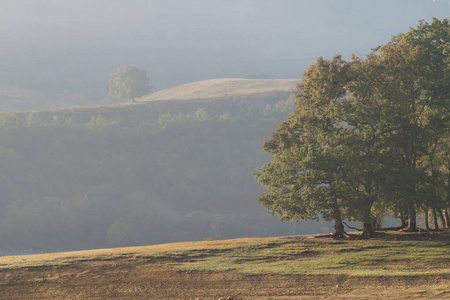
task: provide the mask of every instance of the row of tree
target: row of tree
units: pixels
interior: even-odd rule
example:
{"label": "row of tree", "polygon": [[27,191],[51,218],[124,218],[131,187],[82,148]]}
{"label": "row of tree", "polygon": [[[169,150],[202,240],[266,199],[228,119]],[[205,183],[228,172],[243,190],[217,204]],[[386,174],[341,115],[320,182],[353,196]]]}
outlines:
{"label": "row of tree", "polygon": [[0,254],[15,253],[26,250],[43,251],[86,249],[102,247],[140,245],[206,239],[233,238],[247,236],[271,236],[328,232],[330,224],[311,223],[299,225],[281,223],[268,215],[254,198],[262,189],[250,175],[254,168],[268,160],[260,145],[260,141],[267,137],[274,124],[285,119],[295,106],[287,91],[270,95],[209,101],[158,101],[133,105],[80,108],[24,113],[0,113]]}
{"label": "row of tree", "polygon": [[374,49],[364,61],[354,56],[349,62],[337,55],[331,60],[320,58],[304,74],[295,96],[296,109],[272,134],[272,138],[264,142],[263,150],[272,156],[272,161],[259,168],[254,177],[268,190],[257,199],[270,213],[277,214],[283,220],[307,220],[322,217],[335,221],[335,235],[344,236],[343,219],[363,221],[363,236],[370,237],[380,216],[390,213],[402,220],[402,225],[412,231],[417,230],[416,215],[419,211],[425,211],[425,224],[428,229],[428,214],[433,217],[436,230],[441,220],[442,226],[450,226],[450,21],[433,19],[430,24],[422,21],[408,32],[397,35],[388,43]]}

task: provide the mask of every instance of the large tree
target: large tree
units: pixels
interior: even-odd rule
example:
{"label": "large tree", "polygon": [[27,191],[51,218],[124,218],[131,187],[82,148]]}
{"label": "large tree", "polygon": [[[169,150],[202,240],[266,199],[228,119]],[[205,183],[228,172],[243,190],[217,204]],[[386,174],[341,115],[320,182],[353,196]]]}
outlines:
{"label": "large tree", "polygon": [[281,219],[299,220],[332,216],[335,220],[335,234],[343,234],[341,217],[363,221],[363,236],[370,237],[373,232],[372,225],[378,214],[382,214],[388,210],[408,221],[408,230],[417,230],[416,213],[419,208],[433,211],[436,229],[438,216],[445,223],[449,223],[449,163],[448,149],[450,114],[450,20],[441,21],[434,19],[431,25],[421,21],[418,27],[405,34],[396,35],[388,44],[376,48],[363,60],[353,57],[352,62],[346,62],[338,55],[331,61],[320,59],[306,71],[295,95],[296,108],[290,117],[272,134],[272,138],[263,144],[263,149],[272,156],[272,162],[263,166],[255,176],[268,192],[260,195],[258,199],[269,212],[279,214]]}
{"label": "large tree", "polygon": [[264,151],[273,156],[272,162],[258,169],[259,173],[255,173],[256,179],[267,189],[267,193],[262,193],[257,200],[272,214],[277,214],[281,220],[304,220],[320,218],[333,219],[335,223],[335,235],[340,236],[344,235],[341,206],[346,200],[343,191],[340,168],[345,158],[344,152],[340,150],[346,129],[341,123],[340,106],[346,95],[345,87],[348,83],[348,75],[349,65],[339,56],[335,56],[331,61],[321,58],[304,73],[302,81],[298,86],[298,91],[294,94],[296,108],[290,117],[272,134],[272,138],[263,144]]}
{"label": "large tree", "polygon": [[[442,164],[441,155],[445,147],[443,141],[450,131],[448,126],[450,91],[449,62],[450,28],[448,20],[440,21],[434,18],[431,24],[421,21],[417,28],[411,28],[409,32],[394,36],[390,42],[375,49],[360,66],[360,75],[351,87],[353,104],[361,121],[354,125],[364,130],[374,131],[377,143],[383,141],[381,151],[386,155],[382,164],[386,164],[384,191],[394,212],[408,216],[408,230],[417,230],[416,213],[419,208],[431,208],[434,212],[442,207],[438,191],[442,183],[440,173]],[[368,114],[372,110],[372,115]]]}
{"label": "large tree", "polygon": [[427,108],[425,115],[427,122],[427,134],[430,138],[425,155],[421,158],[420,162],[427,171],[429,176],[428,184],[429,198],[425,204],[433,213],[435,228],[438,229],[438,216],[442,220],[443,225],[450,227],[450,218],[449,214],[450,204],[450,172],[449,142],[450,136],[450,19],[439,20],[434,18],[430,24],[421,20],[416,28],[411,28],[409,32],[403,36],[402,44],[411,45],[425,52],[422,62],[423,68],[418,83],[421,87],[423,95],[423,101]]}
{"label": "large tree", "polygon": [[263,149],[273,157],[272,162],[265,165],[255,175],[258,181],[265,186],[268,192],[258,197],[259,202],[272,213],[277,213],[281,219],[298,220],[314,219],[320,216],[326,219],[333,219],[335,223],[335,236],[345,235],[342,219],[347,218],[363,222],[363,235],[369,238],[372,234],[373,204],[381,198],[380,190],[386,157],[380,150],[384,141],[379,134],[380,122],[377,118],[378,108],[376,103],[358,100],[363,98],[350,95],[351,88],[356,89],[360,74],[364,72],[363,63],[356,59],[351,63],[344,61],[338,54],[331,61],[320,58],[304,74],[295,97],[296,108],[290,117],[272,134],[272,138],[263,144]]}
{"label": "large tree", "polygon": [[151,87],[149,83],[149,79],[145,71],[139,69],[135,66],[126,66],[118,68],[112,71],[110,75],[109,84],[109,94],[114,97],[121,99],[131,99],[134,103],[136,97],[140,97],[147,94],[151,91]]}

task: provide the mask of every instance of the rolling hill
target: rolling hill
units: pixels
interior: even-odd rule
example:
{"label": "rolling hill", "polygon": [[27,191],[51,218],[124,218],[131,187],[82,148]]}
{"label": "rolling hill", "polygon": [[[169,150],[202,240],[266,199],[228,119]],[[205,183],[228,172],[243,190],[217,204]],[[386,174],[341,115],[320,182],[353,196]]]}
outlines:
{"label": "rolling hill", "polygon": [[[377,233],[376,239],[362,240],[354,233],[350,239],[337,241],[324,236],[298,236],[329,231],[328,225],[319,222],[281,223],[264,211],[256,199],[261,187],[252,179],[251,172],[268,159],[261,150],[261,142],[294,108],[289,94],[298,80],[217,79],[187,84],[143,97],[138,104],[61,109],[52,111],[0,113],[0,158],[3,163],[0,173],[0,205],[4,208],[0,213],[0,252],[9,255],[28,249],[33,252],[104,248],[117,248],[24,256],[5,256],[0,258],[0,299],[45,298],[58,299],[77,298],[230,299],[309,299],[328,297],[336,299],[355,298],[412,298],[445,299],[449,294],[449,231],[418,233],[396,232]],[[245,238],[283,235],[292,236],[271,238]],[[116,247],[160,244],[161,245],[121,248]]]}
{"label": "rolling hill", "polygon": [[139,101],[172,100],[182,100],[205,99],[221,98],[241,96],[251,96],[274,93],[275,92],[291,92],[295,90],[297,83],[301,80],[297,79],[254,79],[232,78],[225,78],[223,79],[214,79],[195,82],[178,86],[171,88],[158,91],[140,98]]}
{"label": "rolling hill", "polygon": [[[140,97],[139,102],[148,102],[158,100],[191,100],[220,99],[233,97],[244,98],[264,98],[281,93],[291,93],[295,88],[300,79],[252,79],[230,78],[207,80],[185,84],[162,90]],[[60,109],[77,107],[82,106],[89,108],[97,106],[94,102],[77,93],[63,93],[52,97],[32,90],[10,87],[0,86],[0,112],[21,111],[40,111],[58,108]],[[105,97],[102,107],[116,105],[117,101]],[[124,106],[123,102],[120,106]]]}
{"label": "rolling hill", "polygon": [[[203,95],[219,97],[176,101],[180,94],[174,93],[161,101],[141,101],[135,104],[129,102],[118,105],[89,106],[27,112],[0,112],[0,161],[5,162],[0,171],[0,205],[5,208],[0,212],[0,254],[73,250],[199,240],[207,238],[234,238],[248,236],[270,236],[329,232],[328,225],[314,222],[299,225],[280,222],[266,212],[255,199],[262,189],[251,175],[256,167],[265,163],[268,157],[261,150],[262,142],[276,126],[292,112],[294,104],[287,85],[276,86],[275,81],[229,79],[207,81],[216,87]],[[228,86],[234,96],[221,98],[218,87]],[[206,82],[186,85],[193,91]],[[186,86],[175,88],[182,94],[187,94]],[[263,92],[263,86],[273,92]],[[296,85],[291,79],[291,87]]]}

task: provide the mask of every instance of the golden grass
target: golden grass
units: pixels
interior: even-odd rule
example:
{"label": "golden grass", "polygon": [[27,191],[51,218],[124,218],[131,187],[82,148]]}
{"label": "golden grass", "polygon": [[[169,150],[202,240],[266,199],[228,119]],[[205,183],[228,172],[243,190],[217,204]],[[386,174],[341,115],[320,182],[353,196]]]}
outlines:
{"label": "golden grass", "polygon": [[221,98],[237,96],[242,96],[282,91],[291,92],[296,89],[296,84],[301,80],[297,79],[253,79],[231,78],[225,78],[223,79],[214,79],[190,83],[163,90],[157,91],[151,94],[141,97],[138,101],[172,100],[206,99]]}
{"label": "golden grass", "polygon": [[53,266],[65,265],[80,261],[107,260],[122,257],[145,257],[152,256],[159,257],[170,254],[195,250],[212,249],[224,249],[231,248],[237,245],[250,243],[253,241],[263,242],[268,239],[252,238],[242,238],[229,240],[189,242],[131,247],[124,247],[105,249],[99,249],[64,252],[28,255],[6,256],[0,256],[0,269],[4,269],[30,267]]}
{"label": "golden grass", "polygon": [[450,232],[445,234],[444,238],[416,239],[412,236],[405,235],[405,240],[397,240],[392,236],[387,235],[377,239],[364,240],[356,238],[337,241],[326,237],[304,236],[269,238],[245,238],[229,240],[176,243],[150,246],[117,248],[34,255],[0,257],[0,269],[10,269],[34,267],[51,267],[68,265],[83,261],[106,261],[121,259],[132,261],[140,259],[151,264],[167,266],[177,271],[203,271],[212,272],[235,271],[251,274],[322,274],[364,276],[450,275]]}

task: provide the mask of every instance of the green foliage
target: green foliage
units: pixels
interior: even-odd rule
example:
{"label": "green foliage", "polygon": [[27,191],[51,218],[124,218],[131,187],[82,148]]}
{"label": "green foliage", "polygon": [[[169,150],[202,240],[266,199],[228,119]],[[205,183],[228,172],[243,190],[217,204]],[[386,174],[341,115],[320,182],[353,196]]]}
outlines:
{"label": "green foliage", "polygon": [[139,69],[135,66],[126,66],[115,69],[111,72],[109,82],[109,94],[114,97],[122,99],[131,99],[134,101],[135,97],[140,97],[150,93],[151,87],[149,84],[149,80],[145,71]]}
{"label": "green foliage", "polygon": [[[373,50],[364,61],[354,56],[351,62],[347,62],[336,56],[330,61],[321,58],[305,72],[295,97],[296,108],[263,145],[263,150],[272,156],[272,162],[261,167],[255,177],[268,191],[257,199],[269,212],[279,214],[281,219],[296,220],[316,219],[320,216],[333,218],[338,226],[342,216],[364,222],[364,235],[372,236],[372,223],[388,210],[397,215],[408,216],[410,230],[416,230],[416,210],[425,207],[445,212],[447,217],[450,209],[448,155],[450,83],[450,25],[448,19],[441,21],[434,19],[431,24],[420,22],[417,28],[393,37],[391,42]],[[450,226],[448,218],[445,225]]]}
{"label": "green foliage", "polygon": [[[275,124],[286,117],[286,112],[277,111],[277,103],[285,103],[290,94],[281,92],[277,97],[230,101],[206,102],[149,103],[136,106],[95,108],[28,113],[0,113],[0,206],[0,229],[1,250],[39,249],[45,250],[81,249],[125,245],[139,245],[191,240],[202,240],[209,236],[216,239],[246,236],[268,236],[328,231],[327,226],[320,224],[306,224],[300,227],[280,223],[266,214],[254,200],[260,189],[250,176],[251,170],[268,159],[260,149],[260,142]],[[123,240],[116,240],[120,227],[114,225],[117,220],[130,227]],[[270,116],[264,116],[264,108],[270,103],[274,109]],[[253,113],[248,112],[251,105]]]}
{"label": "green foliage", "polygon": [[340,107],[346,95],[345,87],[349,80],[347,76],[349,69],[349,64],[343,61],[340,56],[335,56],[331,62],[321,58],[303,74],[302,83],[298,85],[298,91],[295,95],[295,102],[296,108],[284,123],[280,124],[277,131],[273,132],[270,140],[264,142],[262,149],[273,156],[272,162],[259,169],[260,173],[254,174],[258,181],[266,187],[268,193],[259,195],[258,201],[272,213],[277,213],[282,220],[299,220],[317,219],[321,215],[326,218],[336,218],[337,235],[343,233],[342,224],[339,218],[340,212],[337,203],[343,200],[340,174],[343,157],[342,145],[347,129],[339,124],[342,120],[339,115]]}

